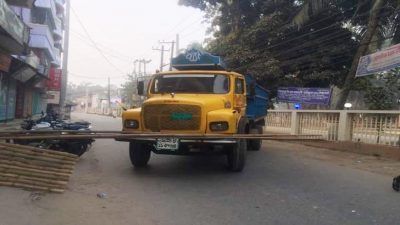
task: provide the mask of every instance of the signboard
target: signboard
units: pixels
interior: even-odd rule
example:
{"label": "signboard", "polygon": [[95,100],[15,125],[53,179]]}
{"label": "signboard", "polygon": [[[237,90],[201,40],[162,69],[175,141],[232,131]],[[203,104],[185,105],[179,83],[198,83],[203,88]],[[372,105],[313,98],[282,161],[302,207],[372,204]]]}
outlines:
{"label": "signboard", "polygon": [[217,69],[224,70],[225,65],[224,64],[219,56],[215,56],[203,51],[195,49],[189,49],[184,53],[179,55],[171,60],[172,66],[173,67],[180,70],[189,69]]}
{"label": "signboard", "polygon": [[47,91],[47,103],[50,104],[59,104],[60,102],[60,91]]}
{"label": "signboard", "polygon": [[356,74],[356,77],[359,77],[374,74],[380,72],[386,71],[400,66],[400,43],[378,52],[360,58]]}
{"label": "signboard", "polygon": [[277,98],[279,102],[300,103],[308,104],[329,105],[330,103],[331,93],[331,89],[327,88],[309,88],[289,87],[282,87],[278,89],[278,93]]}
{"label": "signboard", "polygon": [[49,76],[49,80],[48,80],[46,85],[48,90],[56,91],[60,91],[61,89],[62,69],[58,69],[51,67],[53,68],[50,68]]}
{"label": "signboard", "polygon": [[2,53],[0,53],[0,71],[7,72],[9,72],[9,68],[11,64],[11,60],[12,60],[10,56]]}

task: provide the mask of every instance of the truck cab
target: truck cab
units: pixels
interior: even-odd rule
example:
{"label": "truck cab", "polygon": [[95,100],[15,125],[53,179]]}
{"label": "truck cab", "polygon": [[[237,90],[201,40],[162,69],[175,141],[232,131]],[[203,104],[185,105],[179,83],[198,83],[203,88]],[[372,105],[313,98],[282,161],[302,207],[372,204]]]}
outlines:
{"label": "truck cab", "polygon": [[178,70],[154,74],[149,81],[146,90],[141,82],[138,83],[138,93],[146,96],[146,99],[141,107],[125,111],[122,115],[123,131],[129,133],[173,134],[179,136],[179,134],[221,134],[221,139],[161,138],[147,138],[130,140],[130,157],[132,164],[136,167],[146,166],[150,158],[151,152],[158,154],[185,155],[208,154],[226,154],[229,169],[233,171],[240,171],[244,168],[247,149],[259,150],[262,142],[258,140],[248,141],[244,139],[233,139],[229,137],[233,134],[261,133],[264,122],[264,117],[257,119],[248,117],[246,113],[248,95],[250,90],[253,86],[246,85],[246,78],[241,74],[224,70],[220,66],[218,59],[208,53],[200,52],[204,60],[214,60],[218,63],[203,65],[200,58],[198,63],[189,60],[193,52],[189,51],[172,60],[173,64]]}

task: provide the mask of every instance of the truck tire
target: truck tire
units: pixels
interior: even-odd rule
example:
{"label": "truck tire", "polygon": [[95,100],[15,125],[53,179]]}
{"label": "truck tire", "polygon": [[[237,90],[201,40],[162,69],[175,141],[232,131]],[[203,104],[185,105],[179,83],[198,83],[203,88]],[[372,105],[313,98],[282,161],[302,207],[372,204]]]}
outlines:
{"label": "truck tire", "polygon": [[[229,146],[227,154],[228,169],[233,172],[241,172],[243,169],[245,165],[246,160],[247,146],[248,144],[246,139],[238,139],[237,143],[230,145]],[[238,133],[241,134],[245,133],[246,120],[241,120],[239,124],[239,126]]]}
{"label": "truck tire", "polygon": [[243,169],[245,165],[246,157],[247,145],[246,140],[242,139],[239,140],[239,141],[230,148],[228,154],[227,153],[228,166],[229,170],[235,172],[241,172]]}
{"label": "truck tire", "polygon": [[129,154],[132,165],[137,168],[144,167],[148,164],[149,158],[150,160],[151,151],[149,146],[143,143],[140,143],[132,141],[129,145]]}
{"label": "truck tire", "polygon": [[[252,139],[248,140],[249,145],[248,146],[248,150],[255,151],[259,151],[261,148],[262,144],[262,140],[261,139],[257,139],[251,140]],[[250,130],[250,134],[263,134],[263,127],[258,125],[255,128]]]}

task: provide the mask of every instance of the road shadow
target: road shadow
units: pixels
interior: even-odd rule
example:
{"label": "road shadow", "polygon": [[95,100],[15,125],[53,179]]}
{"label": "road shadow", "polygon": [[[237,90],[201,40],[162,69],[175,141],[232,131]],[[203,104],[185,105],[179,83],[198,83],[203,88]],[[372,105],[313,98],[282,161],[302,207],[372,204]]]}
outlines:
{"label": "road shadow", "polygon": [[[239,176],[246,171],[246,167],[243,172],[232,172],[228,170],[226,156],[207,155],[195,156],[179,156],[157,155],[152,155],[152,159],[150,161],[148,166],[144,168],[134,168],[126,169],[126,172],[131,174],[139,178],[163,178],[178,179],[195,178],[200,179],[209,178],[221,175],[235,177]],[[252,159],[254,156],[254,152],[249,152],[248,157],[248,163],[251,164]]]}

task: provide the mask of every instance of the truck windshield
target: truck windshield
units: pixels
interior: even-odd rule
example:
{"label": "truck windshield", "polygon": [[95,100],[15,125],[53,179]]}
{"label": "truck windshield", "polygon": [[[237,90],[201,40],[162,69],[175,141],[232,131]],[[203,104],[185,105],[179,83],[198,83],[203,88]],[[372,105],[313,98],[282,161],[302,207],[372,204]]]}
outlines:
{"label": "truck windshield", "polygon": [[219,74],[213,75],[215,74],[173,74],[169,75],[161,75],[155,78],[152,84],[151,93],[157,94],[166,93],[190,93],[213,94],[224,94],[229,92],[229,80],[228,76]]}

